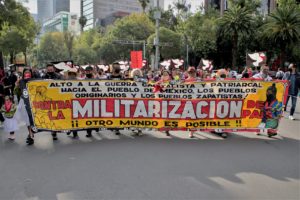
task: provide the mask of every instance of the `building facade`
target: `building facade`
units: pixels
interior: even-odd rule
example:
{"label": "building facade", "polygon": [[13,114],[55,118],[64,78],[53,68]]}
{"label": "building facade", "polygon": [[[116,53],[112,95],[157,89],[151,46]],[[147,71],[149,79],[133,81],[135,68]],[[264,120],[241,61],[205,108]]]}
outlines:
{"label": "building facade", "polygon": [[50,18],[54,15],[54,1],[52,0],[38,0],[37,3],[37,9],[38,21],[42,22],[42,23],[46,20]]}
{"label": "building facade", "polygon": [[69,12],[66,12],[62,11],[58,13],[44,22],[43,25],[43,31],[46,32],[62,32],[67,31],[69,30],[69,26],[70,18],[71,16]]}
{"label": "building facade", "polygon": [[87,22],[83,30],[87,30],[95,27],[101,25],[102,21],[102,20],[106,19],[114,14],[119,12],[126,13],[142,12],[142,8],[137,0],[109,0],[111,1],[103,0],[82,0],[82,9],[83,15],[87,18]]}

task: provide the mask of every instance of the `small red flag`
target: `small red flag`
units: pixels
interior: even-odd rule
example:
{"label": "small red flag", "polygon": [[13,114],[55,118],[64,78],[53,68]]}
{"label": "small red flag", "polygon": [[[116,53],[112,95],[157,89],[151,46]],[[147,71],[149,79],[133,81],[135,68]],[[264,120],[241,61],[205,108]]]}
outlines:
{"label": "small red flag", "polygon": [[143,51],[131,51],[131,68],[142,68],[143,63],[142,52]]}

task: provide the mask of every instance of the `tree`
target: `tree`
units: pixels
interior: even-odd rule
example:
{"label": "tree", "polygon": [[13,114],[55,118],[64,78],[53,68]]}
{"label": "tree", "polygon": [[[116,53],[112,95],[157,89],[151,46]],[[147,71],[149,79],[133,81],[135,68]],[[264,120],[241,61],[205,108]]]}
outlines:
{"label": "tree", "polygon": [[188,40],[189,45],[192,49],[193,52],[198,56],[206,58],[210,57],[211,54],[215,53],[217,48],[216,44],[217,40],[217,25],[218,13],[216,10],[212,9],[204,15],[199,12],[187,19],[183,26],[183,31],[186,36]]}
{"label": "tree", "polygon": [[300,37],[300,13],[297,7],[291,6],[287,4],[279,7],[272,13],[268,16],[266,23],[262,27],[265,38],[271,41],[274,45],[278,45],[280,49],[281,53],[281,65],[282,67],[286,58],[286,52],[287,48],[294,44],[298,44]]}
{"label": "tree", "polygon": [[[1,41],[2,44],[7,44],[6,38],[8,41],[12,35],[16,36],[20,42],[16,45],[20,44],[24,45],[22,52],[26,55],[26,48],[32,44],[37,28],[34,22],[27,9],[23,7],[20,3],[17,3],[13,0],[4,0],[6,1],[1,1],[0,6],[0,31],[2,36]],[[2,51],[0,51],[0,67],[4,66],[3,65]],[[6,45],[0,47],[1,50],[7,51]],[[15,52],[19,50],[21,49],[15,46]],[[13,54],[12,50],[9,54]],[[21,38],[24,41],[20,41]]]}
{"label": "tree", "polygon": [[[175,58],[179,58],[181,55],[183,45],[182,39],[183,39],[182,35],[164,27],[161,27],[159,31],[160,38],[160,42],[162,43],[169,44],[166,46],[162,45],[160,48],[161,57],[165,59]],[[148,39],[148,44],[152,44],[148,46],[151,47],[153,46],[153,42],[155,37],[155,34],[152,34]]]}
{"label": "tree", "polygon": [[135,13],[130,15],[116,21],[113,25],[108,27],[104,36],[100,41],[101,42],[100,47],[99,53],[108,63],[114,61],[117,59],[130,59],[130,50],[138,50],[142,49],[142,44],[130,45],[123,44],[117,41],[119,40],[134,41],[146,41],[149,36],[154,33],[154,25],[152,21],[148,18],[146,14],[139,14]]}
{"label": "tree", "polygon": [[87,18],[85,16],[81,16],[79,19],[79,23],[81,27],[81,32],[83,32],[83,29],[87,22]]}
{"label": "tree", "polygon": [[68,31],[67,31],[63,33],[64,35],[64,43],[67,49],[69,57],[69,59],[72,59],[72,55],[74,40],[74,34],[72,32]]}
{"label": "tree", "polygon": [[39,49],[39,60],[44,64],[49,63],[47,62],[58,61],[66,60],[68,59],[68,55],[67,50],[64,44],[64,37],[63,33],[59,32],[52,32],[50,33],[46,33],[41,39]]}
{"label": "tree", "polygon": [[[159,10],[161,14],[160,25],[161,27],[165,27],[174,31],[175,30],[177,25],[178,25],[178,21],[175,15],[174,16],[174,11],[172,7],[170,7],[166,10],[161,9],[163,8],[159,8]],[[148,16],[150,20],[154,23],[155,23],[155,19],[154,14],[157,8],[150,8],[149,11]]]}
{"label": "tree", "polygon": [[144,13],[145,13],[145,10],[147,6],[150,2],[150,0],[138,0],[141,5],[142,8]]}
{"label": "tree", "polygon": [[237,57],[238,47],[239,37],[243,34],[250,34],[254,31],[253,28],[253,23],[252,10],[247,8],[248,7],[243,7],[234,5],[230,7],[230,9],[225,12],[223,17],[219,19],[220,28],[220,32],[225,38],[226,36],[230,38],[232,42],[232,67],[236,68],[237,66]]}
{"label": "tree", "polygon": [[96,63],[100,60],[98,56],[97,55],[97,51],[99,50],[100,46],[97,45],[97,40],[101,39],[101,37],[102,37],[100,33],[98,33],[96,29],[91,29],[89,30],[84,32],[77,38],[76,39],[74,43],[74,53],[73,57],[75,62],[78,64],[85,64]]}
{"label": "tree", "polygon": [[192,5],[188,4],[186,0],[177,0],[177,1],[173,3],[174,7],[177,11],[177,19],[180,20],[185,20],[190,16],[191,16],[190,10],[191,6]]}

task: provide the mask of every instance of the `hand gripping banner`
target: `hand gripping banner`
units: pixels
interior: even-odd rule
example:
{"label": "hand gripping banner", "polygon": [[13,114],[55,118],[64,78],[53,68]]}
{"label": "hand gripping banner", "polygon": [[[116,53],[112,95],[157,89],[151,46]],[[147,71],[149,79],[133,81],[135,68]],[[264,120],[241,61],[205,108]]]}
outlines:
{"label": "hand gripping banner", "polygon": [[282,111],[287,82],[282,81],[268,82],[253,80],[231,80],[199,82],[191,84],[164,85],[159,92],[153,93],[155,86],[147,83],[126,81],[98,80],[35,80],[27,83],[27,90],[31,111],[33,126],[40,130],[53,130],[57,131],[72,130],[80,130],[90,128],[143,128],[181,130],[210,129],[256,129],[262,127],[268,129],[277,129]]}

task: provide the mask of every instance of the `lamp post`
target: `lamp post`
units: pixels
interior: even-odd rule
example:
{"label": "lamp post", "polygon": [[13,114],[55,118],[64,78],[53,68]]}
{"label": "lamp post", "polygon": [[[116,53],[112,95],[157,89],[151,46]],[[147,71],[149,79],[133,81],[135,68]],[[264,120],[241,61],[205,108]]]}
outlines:
{"label": "lamp post", "polygon": [[159,0],[157,0],[156,10],[154,14],[154,17],[156,21],[156,25],[155,34],[154,44],[156,48],[155,49],[155,62],[153,70],[157,70],[158,69],[159,59],[160,58],[159,51],[159,29],[160,23],[161,13],[159,9]]}

